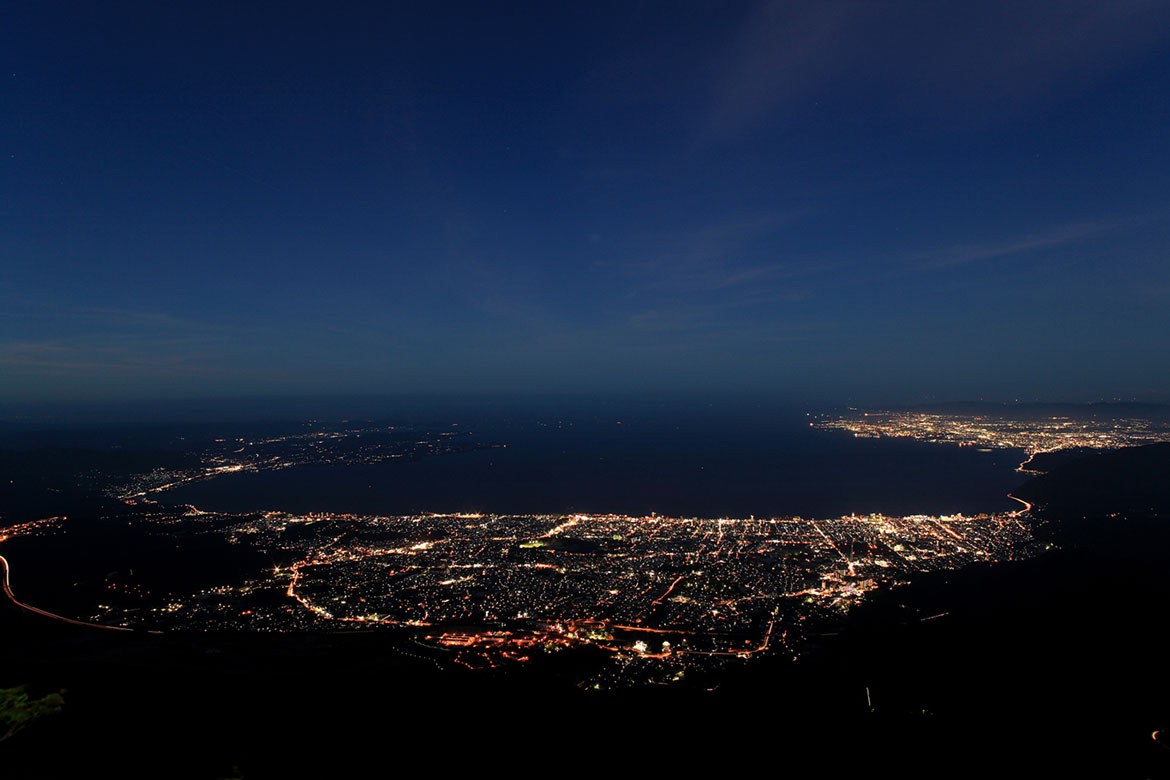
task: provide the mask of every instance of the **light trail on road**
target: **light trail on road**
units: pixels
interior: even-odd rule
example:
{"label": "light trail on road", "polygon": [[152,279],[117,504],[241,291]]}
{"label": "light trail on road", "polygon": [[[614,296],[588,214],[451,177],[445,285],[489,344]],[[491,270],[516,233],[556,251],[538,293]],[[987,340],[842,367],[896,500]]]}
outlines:
{"label": "light trail on road", "polygon": [[1029,511],[1033,508],[1033,504],[1032,504],[1009,493],[1008,492],[1007,497],[1024,505],[1024,509],[1023,509],[1011,514],[1016,515],[1020,513]]}
{"label": "light trail on road", "polygon": [[24,603],[18,600],[14,595],[10,585],[10,565],[6,558],[0,554],[0,563],[4,568],[3,589],[5,594],[17,607],[30,612],[78,626],[108,630],[130,632],[134,629],[117,626],[110,626],[81,621],[55,614]]}

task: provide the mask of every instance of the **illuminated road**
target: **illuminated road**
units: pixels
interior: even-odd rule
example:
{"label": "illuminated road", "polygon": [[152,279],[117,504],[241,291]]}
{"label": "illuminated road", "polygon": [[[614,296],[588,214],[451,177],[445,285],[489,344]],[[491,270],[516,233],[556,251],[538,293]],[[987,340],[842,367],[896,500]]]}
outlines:
{"label": "illuminated road", "polygon": [[1009,493],[1007,497],[1024,505],[1024,509],[1018,510],[1016,514],[1029,511],[1033,508],[1033,504],[1032,504]]}
{"label": "illuminated road", "polygon": [[1029,452],[1029,457],[1017,466],[1016,471],[1021,473],[1036,474],[1041,474],[1042,472],[1026,468],[1035,458],[1037,454],[1040,454],[1041,450],[1034,450]]}
{"label": "illuminated road", "polygon": [[7,559],[0,555],[0,564],[4,567],[3,589],[6,596],[18,607],[24,610],[50,618],[83,627],[119,631],[133,631],[129,628],[103,625],[76,620],[58,615],[32,606],[17,600],[12,591],[10,584],[10,567]]}

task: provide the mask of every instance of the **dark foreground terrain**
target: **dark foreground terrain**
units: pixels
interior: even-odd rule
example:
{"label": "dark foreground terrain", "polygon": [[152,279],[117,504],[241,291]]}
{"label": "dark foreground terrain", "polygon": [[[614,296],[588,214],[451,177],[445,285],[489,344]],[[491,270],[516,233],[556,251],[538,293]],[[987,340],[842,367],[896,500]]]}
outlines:
{"label": "dark foreground terrain", "polygon": [[69,626],[21,612],[6,602],[0,609],[0,688],[24,684],[34,696],[66,689],[63,712],[40,719],[0,746],[2,777],[332,777],[464,772],[635,774],[653,776],[696,773],[839,776],[858,770],[896,776],[1170,777],[1170,754],[1150,734],[1170,725],[1170,681],[1163,628],[1170,591],[1170,445],[1154,445],[1071,461],[1025,485],[1016,495],[1037,505],[1054,549],[1032,560],[939,574],[881,594],[848,616],[845,626],[796,662],[768,658],[692,684],[596,693],[574,687],[571,656],[491,673],[438,669],[391,632],[336,634],[123,634]]}

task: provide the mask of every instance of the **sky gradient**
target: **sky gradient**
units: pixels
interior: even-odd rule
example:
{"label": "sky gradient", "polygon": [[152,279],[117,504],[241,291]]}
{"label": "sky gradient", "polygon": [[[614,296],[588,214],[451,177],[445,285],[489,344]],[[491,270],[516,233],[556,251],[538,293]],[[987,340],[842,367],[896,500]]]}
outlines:
{"label": "sky gradient", "polygon": [[1170,399],[1170,5],[1158,2],[855,3],[826,0],[806,3],[534,3],[222,4],[13,2],[0,29],[3,86],[0,95],[0,402],[370,393],[759,393],[783,398],[870,401]]}

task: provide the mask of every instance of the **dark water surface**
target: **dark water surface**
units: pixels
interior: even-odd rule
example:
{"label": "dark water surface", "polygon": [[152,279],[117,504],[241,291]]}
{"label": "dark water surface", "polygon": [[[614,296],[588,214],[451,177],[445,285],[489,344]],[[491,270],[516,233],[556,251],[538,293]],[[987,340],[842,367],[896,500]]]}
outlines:
{"label": "dark water surface", "polygon": [[393,514],[426,511],[478,511],[500,513],[588,512],[711,517],[782,516],[831,517],[853,512],[916,513],[988,512],[1019,508],[1004,495],[1026,479],[1013,469],[1024,457],[1014,449],[989,452],[903,440],[856,439],[844,432],[812,430],[806,412],[743,409],[732,413],[695,409],[659,410],[630,413],[614,410],[564,416],[498,416],[491,420],[460,419],[476,441],[507,446],[426,458],[418,461],[351,466],[306,466],[277,471],[228,475],[170,491],[167,498],[218,511],[286,510]]}

